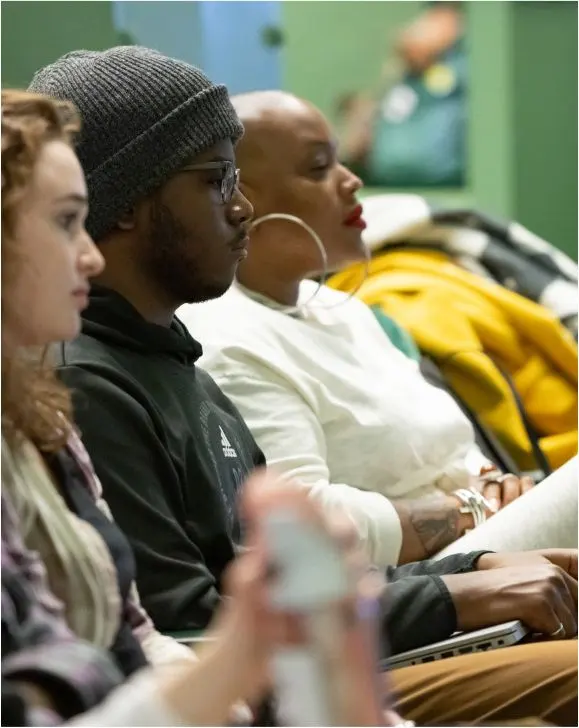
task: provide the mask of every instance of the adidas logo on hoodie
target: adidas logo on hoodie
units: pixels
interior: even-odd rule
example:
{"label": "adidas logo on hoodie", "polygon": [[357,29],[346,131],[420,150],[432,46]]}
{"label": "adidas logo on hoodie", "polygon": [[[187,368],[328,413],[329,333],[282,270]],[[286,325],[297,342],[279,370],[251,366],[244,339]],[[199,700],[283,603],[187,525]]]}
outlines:
{"label": "adidas logo on hoodie", "polygon": [[221,444],[224,456],[227,458],[237,458],[238,456],[236,450],[233,448],[221,426],[219,426],[220,433],[221,437]]}

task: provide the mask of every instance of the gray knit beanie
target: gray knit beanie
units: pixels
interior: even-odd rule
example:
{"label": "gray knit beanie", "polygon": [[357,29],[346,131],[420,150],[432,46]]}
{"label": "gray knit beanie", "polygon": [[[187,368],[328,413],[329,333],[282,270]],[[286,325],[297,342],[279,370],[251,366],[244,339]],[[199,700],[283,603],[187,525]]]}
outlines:
{"label": "gray knit beanie", "polygon": [[97,242],[113,228],[126,210],[198,154],[223,139],[237,140],[243,134],[243,128],[231,103],[225,85],[215,85],[197,68],[149,49],[137,46],[120,46],[100,52],[82,50],[69,53],[37,72],[30,85],[31,90],[74,103],[82,116],[82,129],[76,150],[86,175],[90,202],[87,230]]}

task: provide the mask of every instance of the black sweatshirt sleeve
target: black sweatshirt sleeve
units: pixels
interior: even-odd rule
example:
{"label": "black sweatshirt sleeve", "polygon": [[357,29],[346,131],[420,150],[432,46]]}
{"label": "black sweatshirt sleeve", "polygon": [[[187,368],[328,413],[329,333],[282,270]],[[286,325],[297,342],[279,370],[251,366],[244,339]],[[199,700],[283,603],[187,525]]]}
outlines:
{"label": "black sweatshirt sleeve", "polygon": [[439,560],[425,560],[411,563],[396,567],[387,567],[386,574],[388,581],[393,582],[405,577],[413,576],[432,575],[445,575],[470,572],[476,569],[476,563],[481,556],[486,553],[490,553],[488,549],[464,554],[457,554],[451,555]]}
{"label": "black sweatshirt sleeve", "polygon": [[131,543],[137,563],[137,581],[142,603],[159,630],[190,629],[204,629],[220,599],[214,577],[204,561],[201,551],[174,514],[182,511],[179,476],[145,409],[117,383],[87,369],[73,366],[59,368],[59,376],[72,389],[75,403],[75,420],[102,484],[104,496],[116,521]]}
{"label": "black sweatshirt sleeve", "polygon": [[381,597],[381,657],[383,658],[446,639],[456,631],[456,613],[451,595],[440,576],[450,574],[465,573],[475,569],[478,558],[489,551],[481,551],[465,554],[452,555],[438,561],[425,560],[387,569],[386,574],[388,584]]}

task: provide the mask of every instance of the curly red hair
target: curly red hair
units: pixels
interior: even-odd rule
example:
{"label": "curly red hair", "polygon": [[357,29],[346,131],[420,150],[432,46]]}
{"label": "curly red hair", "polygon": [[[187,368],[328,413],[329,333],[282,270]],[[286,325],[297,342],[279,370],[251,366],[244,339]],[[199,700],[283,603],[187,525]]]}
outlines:
{"label": "curly red hair", "polygon": [[13,237],[21,201],[33,177],[37,160],[44,144],[58,139],[71,144],[81,125],[78,114],[71,104],[24,91],[6,90],[2,92],[1,128],[2,148],[1,166],[2,216],[1,280],[2,326],[2,376],[2,435],[14,446],[24,437],[44,451],[56,451],[64,445],[67,439],[72,406],[68,391],[57,379],[53,368],[47,361],[46,352],[12,351],[6,340],[5,322],[8,317],[14,321],[18,313],[11,309],[11,289],[18,277],[21,264]]}

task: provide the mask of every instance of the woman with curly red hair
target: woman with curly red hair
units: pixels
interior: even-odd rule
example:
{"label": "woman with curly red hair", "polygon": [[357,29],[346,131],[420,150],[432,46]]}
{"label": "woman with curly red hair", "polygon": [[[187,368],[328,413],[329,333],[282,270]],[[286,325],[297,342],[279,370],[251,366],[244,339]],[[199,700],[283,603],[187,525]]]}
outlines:
{"label": "woman with curly red hair", "polygon": [[[257,700],[265,685],[268,631],[263,629],[264,612],[258,599],[265,572],[263,553],[256,548],[236,561],[231,574],[232,601],[218,614],[219,635],[199,661],[187,647],[157,633],[139,603],[134,584],[135,566],[130,546],[112,520],[100,495],[100,484],[72,423],[69,392],[56,379],[47,354],[50,343],[74,338],[80,331],[80,313],[87,304],[90,278],[101,272],[104,260],[84,228],[88,205],[85,177],[71,145],[80,125],[73,106],[26,92],[2,91],[2,645],[2,725],[53,725],[72,719],[75,725],[142,725],[225,724],[241,700]],[[267,480],[265,491],[275,484],[271,476],[261,476]]]}

